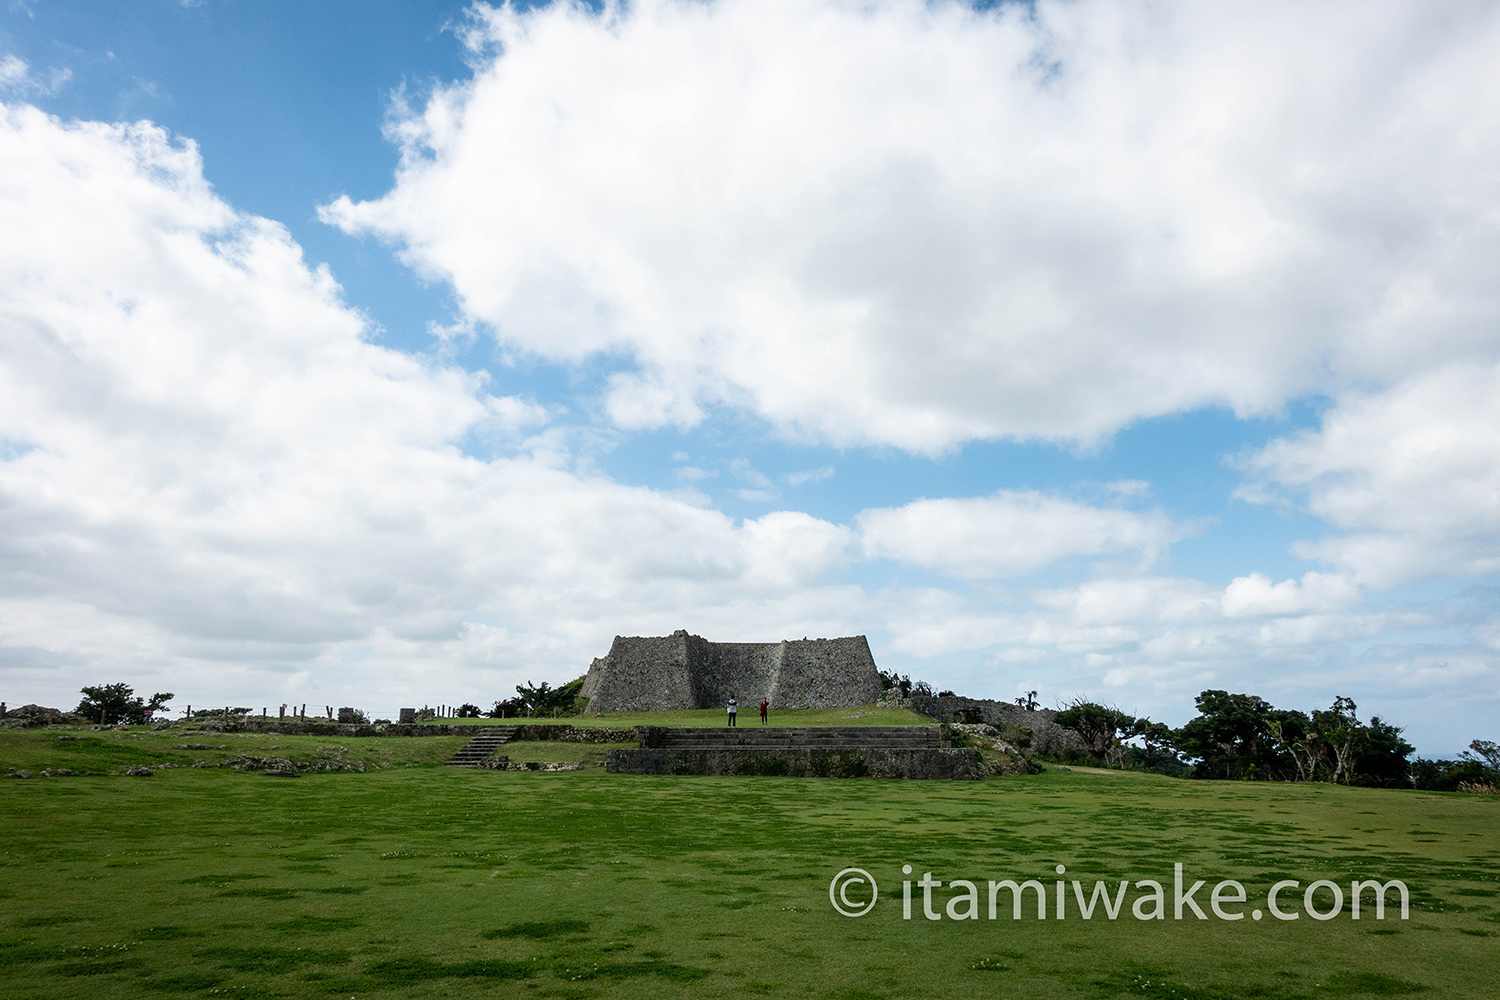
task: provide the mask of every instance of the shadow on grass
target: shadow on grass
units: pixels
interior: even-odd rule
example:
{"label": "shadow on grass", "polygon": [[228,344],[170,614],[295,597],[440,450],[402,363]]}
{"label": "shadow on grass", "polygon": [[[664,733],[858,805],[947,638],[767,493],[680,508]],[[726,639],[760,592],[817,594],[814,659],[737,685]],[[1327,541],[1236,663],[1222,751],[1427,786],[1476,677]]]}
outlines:
{"label": "shadow on grass", "polygon": [[526,979],[536,973],[536,962],[481,960],[448,963],[421,957],[403,957],[383,960],[366,969],[366,978],[384,986],[415,984],[438,978],[464,978],[502,980]]}
{"label": "shadow on grass", "polygon": [[586,932],[590,926],[587,921],[576,919],[561,919],[552,921],[534,921],[514,923],[501,928],[486,931],[481,934],[482,938],[490,940],[512,938],[545,939],[571,934]]}

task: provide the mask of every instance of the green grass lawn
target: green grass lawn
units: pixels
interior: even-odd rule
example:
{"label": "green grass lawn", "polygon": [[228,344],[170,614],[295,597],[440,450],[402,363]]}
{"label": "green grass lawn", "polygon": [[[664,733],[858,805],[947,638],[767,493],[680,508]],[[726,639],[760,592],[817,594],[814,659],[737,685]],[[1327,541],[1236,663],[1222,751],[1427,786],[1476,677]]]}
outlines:
{"label": "green grass lawn", "polygon": [[[968,782],[614,776],[595,768],[556,774],[473,771],[436,766],[463,737],[338,740],[368,770],[282,778],[188,765],[147,778],[98,776],[0,780],[0,996],[17,997],[830,997],[1304,998],[1409,995],[1435,998],[1500,996],[1494,969],[1500,949],[1500,801],[1496,797],[1182,780],[1077,770]],[[930,870],[938,880],[1041,879],[1051,892],[1055,864],[1067,865],[1067,879],[1170,879],[1177,861],[1196,879],[1244,881],[1253,901],[1278,879],[1403,878],[1414,891],[1411,920],[1269,921],[1083,919],[1011,920],[1005,895],[999,921],[924,920],[918,890],[912,920],[901,919],[901,881]],[[0,732],[0,767],[108,769],[180,755],[185,763],[214,754],[314,754],[329,741],[306,737],[77,732],[91,742],[59,741],[57,731]],[[882,891],[871,914],[852,920],[832,911],[828,880],[847,865],[869,869]],[[536,742],[507,747],[514,759],[591,759],[601,746]],[[230,749],[176,750],[191,741]]]}

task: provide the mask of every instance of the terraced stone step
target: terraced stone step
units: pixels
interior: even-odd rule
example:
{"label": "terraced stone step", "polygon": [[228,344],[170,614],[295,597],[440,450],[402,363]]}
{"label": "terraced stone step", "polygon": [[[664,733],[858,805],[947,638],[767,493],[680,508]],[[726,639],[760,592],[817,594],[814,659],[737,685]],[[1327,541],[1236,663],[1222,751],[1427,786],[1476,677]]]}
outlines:
{"label": "terraced stone step", "polygon": [[864,748],[868,747],[905,748],[942,747],[941,731],[936,727],[812,727],[760,728],[752,725],[745,727],[712,727],[654,728],[643,734],[642,745],[651,747],[732,749],[775,748]]}
{"label": "terraced stone step", "polygon": [[475,736],[461,748],[445,763],[450,766],[461,766],[476,767],[481,762],[492,755],[499,747],[511,739],[519,727],[514,725],[477,727]]}

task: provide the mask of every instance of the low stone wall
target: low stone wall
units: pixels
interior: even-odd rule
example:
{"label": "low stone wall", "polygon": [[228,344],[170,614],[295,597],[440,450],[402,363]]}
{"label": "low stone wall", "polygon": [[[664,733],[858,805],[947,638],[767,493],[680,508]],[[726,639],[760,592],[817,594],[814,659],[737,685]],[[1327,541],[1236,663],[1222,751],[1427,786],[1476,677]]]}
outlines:
{"label": "low stone wall", "polygon": [[611,773],[664,775],[749,775],[803,777],[979,780],[984,774],[978,754],[972,749],[867,747],[830,749],[796,748],[710,749],[696,748],[640,748],[608,750],[605,767]]}
{"label": "low stone wall", "polygon": [[235,733],[273,733],[277,734],[351,737],[400,736],[412,737],[431,736],[477,735],[478,727],[471,725],[439,724],[342,724],[329,721],[261,719],[257,717],[231,720],[227,724],[220,719],[208,718],[186,720],[171,727],[185,734],[197,731]]}
{"label": "low stone wall", "polygon": [[637,727],[624,728],[581,726],[562,724],[524,724],[516,727],[508,742],[556,741],[593,744],[631,742],[639,739],[639,731]]}
{"label": "low stone wall", "polygon": [[1040,708],[1029,711],[1013,703],[956,696],[931,696],[913,695],[904,699],[882,698],[882,704],[897,704],[943,722],[977,722],[995,727],[1004,739],[1026,752],[1061,758],[1070,750],[1084,752],[1086,747],[1081,737],[1074,731],[1057,725],[1053,720],[1055,710]]}

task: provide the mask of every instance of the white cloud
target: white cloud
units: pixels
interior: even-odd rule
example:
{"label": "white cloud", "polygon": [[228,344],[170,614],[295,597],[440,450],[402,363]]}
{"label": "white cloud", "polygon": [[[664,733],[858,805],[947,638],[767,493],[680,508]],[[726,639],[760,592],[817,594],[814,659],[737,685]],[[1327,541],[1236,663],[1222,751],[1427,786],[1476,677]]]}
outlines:
{"label": "white cloud", "polygon": [[1211,586],[1194,580],[1160,577],[1139,577],[1135,578],[1094,580],[1070,587],[1040,592],[1036,598],[1038,604],[1062,612],[1071,624],[1088,627],[1129,625],[1142,622],[1175,624],[1216,619],[1219,606],[1218,595]]}
{"label": "white cloud", "polygon": [[466,309],[510,346],[569,363],[605,351],[635,359],[612,383],[608,410],[622,426],[692,425],[717,403],[752,409],[790,434],[932,452],[975,438],[1013,437],[1092,441],[1142,417],[1222,404],[1242,414],[1268,412],[1300,394],[1365,380],[1381,383],[1497,344],[1500,316],[1493,167],[1500,155],[1500,7],[1387,2],[1215,4],[1113,0],[1003,4],[979,13],[962,4],[649,0],[628,5],[477,8],[469,35],[475,72],[392,123],[404,156],[394,189],[374,202],[333,201],[326,220],[397,242],[411,265],[452,283]]}
{"label": "white cloud", "polygon": [[[27,236],[0,240],[0,561],[0,639],[9,684],[69,696],[82,683],[163,676],[259,704],[322,689],[329,699],[410,699],[441,685],[461,693],[580,670],[619,632],[734,620],[753,633],[793,626],[852,631],[850,590],[822,587],[822,576],[847,558],[848,530],[800,513],[780,512],[741,524],[699,504],[570,469],[534,401],[485,394],[480,377],[374,345],[326,270],[310,268],[280,225],[233,211],[209,190],[196,150],[147,125],[64,124],[30,107],[0,107],[0,232]],[[496,447],[489,459],[464,454],[458,443],[478,438]]]}
{"label": "white cloud", "polygon": [[1500,415],[1500,363],[1475,363],[1448,367],[1417,376],[1393,389],[1346,396],[1324,416],[1319,429],[1274,442],[1244,462],[1252,477],[1245,496],[1261,500],[1290,496],[1303,501],[1311,512],[1346,533],[1300,544],[1295,551],[1348,572],[1364,585],[1382,589],[1431,576],[1471,576],[1500,571],[1500,449],[1496,446]]}
{"label": "white cloud", "polygon": [[1357,604],[1361,595],[1358,586],[1349,577],[1310,571],[1299,581],[1289,579],[1275,584],[1266,576],[1256,573],[1234,579],[1225,589],[1222,606],[1225,617],[1238,618],[1298,615],[1346,609]]}
{"label": "white cloud", "polygon": [[1067,558],[1130,555],[1149,565],[1167,546],[1186,532],[1163,514],[1092,506],[1031,491],[1003,491],[984,498],[921,499],[900,507],[865,510],[856,519],[866,557],[890,558],[964,579],[1003,578],[1027,573]]}
{"label": "white cloud", "polygon": [[7,54],[0,61],[0,86],[12,87],[24,82],[29,76],[29,68],[27,62],[12,54]]}
{"label": "white cloud", "polygon": [[45,79],[37,78],[26,61],[12,54],[6,54],[0,60],[0,92],[9,91],[22,94],[44,94],[49,95],[55,93],[72,78],[72,73],[68,68],[54,67],[48,71]]}
{"label": "white cloud", "polygon": [[[872,631],[885,666],[984,651],[997,663],[1022,665],[1029,682],[1089,691],[1104,679],[1121,698],[1180,705],[1196,684],[1258,689],[1269,696],[1354,663],[1348,647],[1443,623],[1410,611],[1372,612],[1353,602],[1368,573],[1357,563],[1279,583],[1251,573],[1226,586],[1137,574],[1187,529],[1164,515],[1017,491],[868,510],[848,527],[790,510],[739,523],[693,496],[622,486],[573,462],[557,411],[520,397],[493,397],[475,374],[376,346],[327,271],[308,266],[281,226],[236,212],[211,192],[195,150],[146,125],[63,124],[25,106],[0,109],[0,231],[27,237],[0,240],[0,650],[7,687],[64,704],[82,683],[117,680],[240,704],[316,700],[390,710],[399,700],[454,701],[579,672],[616,632],[648,634],[684,627],[731,641]],[[1482,503],[1493,468],[1481,429],[1493,425],[1494,369],[1453,369],[1338,404],[1318,433],[1267,448],[1256,467],[1268,489],[1305,490],[1320,513],[1353,534],[1391,536],[1413,553],[1428,544],[1466,573],[1493,539]],[[880,591],[837,582],[837,572],[861,557],[891,558],[963,580],[992,580],[1083,557],[1102,578],[1045,591],[894,586]],[[1368,683],[1405,691],[1428,685],[1438,700],[1496,677],[1488,649],[1384,654]],[[724,470],[752,488],[772,484],[746,462]],[[1467,519],[1479,527],[1466,557],[1459,526]],[[489,458],[461,450],[476,440],[490,445]],[[1477,625],[1475,641],[1492,641],[1493,625]]]}
{"label": "white cloud", "polygon": [[831,478],[836,470],[831,466],[823,466],[818,468],[791,473],[786,476],[787,483],[794,487],[803,485],[810,482],[822,482]]}

